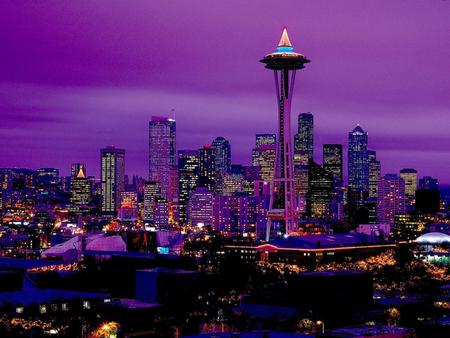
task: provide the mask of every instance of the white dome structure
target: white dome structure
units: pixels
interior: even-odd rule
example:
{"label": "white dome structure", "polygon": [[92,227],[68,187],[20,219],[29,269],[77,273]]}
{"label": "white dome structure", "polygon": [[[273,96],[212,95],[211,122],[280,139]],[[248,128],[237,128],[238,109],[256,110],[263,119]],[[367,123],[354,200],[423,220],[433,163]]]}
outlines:
{"label": "white dome structure", "polygon": [[450,236],[446,234],[438,232],[431,232],[420,236],[415,240],[416,243],[423,244],[440,244],[445,242],[449,242],[450,244]]}

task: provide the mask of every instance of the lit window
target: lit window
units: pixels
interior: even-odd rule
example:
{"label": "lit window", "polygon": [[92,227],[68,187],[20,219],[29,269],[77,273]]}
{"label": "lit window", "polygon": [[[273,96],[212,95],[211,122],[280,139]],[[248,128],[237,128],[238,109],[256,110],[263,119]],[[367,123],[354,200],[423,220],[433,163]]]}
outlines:
{"label": "lit window", "polygon": [[90,302],[88,300],[84,300],[82,304],[84,310],[85,309],[90,309]]}
{"label": "lit window", "polygon": [[42,315],[43,314],[47,313],[47,306],[43,304],[39,306],[39,311]]}

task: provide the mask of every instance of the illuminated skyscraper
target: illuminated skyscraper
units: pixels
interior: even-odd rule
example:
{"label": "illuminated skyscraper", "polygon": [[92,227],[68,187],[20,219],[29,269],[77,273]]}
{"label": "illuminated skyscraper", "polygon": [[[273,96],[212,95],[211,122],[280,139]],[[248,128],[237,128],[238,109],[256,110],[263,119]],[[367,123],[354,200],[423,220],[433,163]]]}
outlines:
{"label": "illuminated skyscraper", "polygon": [[342,145],[340,144],[323,144],[323,168],[331,172],[334,177],[341,181],[343,177],[343,166]]}
{"label": "illuminated skyscraper", "polygon": [[334,180],[333,173],[316,164],[314,161],[309,161],[309,181],[308,185],[309,187],[307,195],[307,209],[310,216],[316,218],[328,218],[330,215],[330,203],[333,197]]}
{"label": "illuminated skyscraper", "polygon": [[369,172],[369,199],[371,199],[375,200],[377,197],[378,186],[378,182],[380,178],[381,172],[381,166],[380,162],[376,158],[376,151],[370,150],[368,150]]}
{"label": "illuminated skyscraper", "polygon": [[199,175],[198,186],[208,188],[209,191],[213,192],[215,187],[215,160],[214,149],[209,144],[205,144],[203,148],[199,149]]}
{"label": "illuminated skyscraper", "polygon": [[213,206],[214,194],[204,187],[198,187],[191,193],[188,204],[188,214],[189,224],[192,226],[212,226],[213,222]]}
{"label": "illuminated skyscraper", "polygon": [[276,151],[276,134],[256,134],[256,147],[252,149],[252,165],[258,168],[259,174],[259,179],[270,182],[272,181]]}
{"label": "illuminated skyscraper", "polygon": [[400,177],[402,177],[405,183],[405,192],[406,202],[410,207],[414,205],[415,199],[415,195],[417,188],[418,180],[417,176],[417,172],[415,169],[409,168],[405,168],[400,171]]}
{"label": "illuminated skyscraper", "polygon": [[262,145],[276,145],[276,134],[256,134],[256,148],[258,148]]}
{"label": "illuminated skyscraper", "polygon": [[385,223],[393,225],[395,222],[395,215],[401,214],[405,213],[405,185],[403,179],[394,174],[388,174],[379,180],[378,186],[377,209],[377,217],[378,223]]}
{"label": "illuminated skyscraper", "polygon": [[120,205],[120,194],[124,189],[124,177],[125,165],[124,161],[125,157],[125,150],[116,148],[113,146],[101,149],[101,174],[102,196],[102,211],[105,216],[116,216],[116,212]]}
{"label": "illuminated skyscraper", "polygon": [[294,156],[293,160],[294,165],[295,191],[296,195],[299,199],[300,205],[304,203],[300,202],[305,199],[309,184],[309,170],[308,166],[309,162],[313,160],[313,129],[314,119],[311,113],[298,114],[298,129],[297,133],[294,137]]}
{"label": "illuminated skyscraper", "polygon": [[153,181],[148,181],[144,183],[144,207],[143,218],[144,222],[154,224],[155,220],[155,216],[156,202],[158,198],[161,198],[161,187],[159,182]]}
{"label": "illuminated skyscraper", "polygon": [[273,177],[274,170],[274,166],[276,154],[276,145],[268,144],[263,144],[254,149],[253,155],[254,155],[252,163],[254,166],[258,167],[259,173],[259,177],[262,181],[271,182]]}
{"label": "illuminated skyscraper", "polygon": [[180,224],[185,224],[187,221],[187,206],[190,194],[190,193],[194,191],[198,184],[199,166],[199,162],[198,151],[194,150],[179,150],[178,153],[178,160],[179,182],[179,218]]}
{"label": "illuminated skyscraper", "polygon": [[229,141],[222,137],[217,137],[212,143],[211,147],[212,147],[214,152],[214,156],[215,178],[215,193],[219,195],[222,194],[223,189],[224,177],[229,171],[231,167],[231,147]]}
{"label": "illuminated skyscraper", "polygon": [[348,158],[348,174],[349,188],[354,192],[361,193],[368,192],[369,186],[369,175],[368,152],[367,148],[368,144],[368,134],[358,125],[353,131],[349,133]]}
{"label": "illuminated skyscraper", "polygon": [[152,120],[149,123],[149,180],[160,182],[161,188],[161,193],[163,197],[168,198],[170,181],[170,169],[176,166],[176,124],[174,119],[157,116],[152,116]]}
{"label": "illuminated skyscraper", "polygon": [[122,220],[132,221],[137,219],[138,208],[137,197],[137,193],[133,191],[124,191],[122,192],[121,193],[121,202],[120,207],[118,211],[118,217]]}
{"label": "illuminated skyscraper", "polygon": [[224,176],[223,189],[222,195],[225,196],[232,196],[237,193],[242,193],[244,190],[244,177],[242,174],[234,173],[229,173]]}
{"label": "illuminated skyscraper", "polygon": [[277,147],[274,172],[272,183],[270,207],[268,215],[268,225],[266,233],[266,239],[270,239],[270,233],[272,225],[280,231],[288,235],[297,230],[297,221],[298,219],[296,197],[294,187],[293,154],[290,122],[291,104],[296,70],[304,68],[304,65],[310,61],[301,54],[295,53],[287,33],[287,29],[285,27],[276,52],[267,55],[260,61],[266,65],[265,67],[273,71],[275,79],[276,92],[279,110]]}
{"label": "illuminated skyscraper", "polygon": [[295,145],[295,153],[305,157],[309,160],[313,160],[314,143],[313,139],[314,139],[313,129],[314,119],[312,113],[303,113],[298,115],[298,132],[295,136],[294,147]]}
{"label": "illuminated skyscraper", "polygon": [[71,168],[71,178],[75,178],[79,175],[80,171],[81,169],[85,178],[86,176],[87,178],[86,171],[86,165],[82,163],[72,163]]}
{"label": "illuminated skyscraper", "polygon": [[79,167],[78,174],[74,177],[71,178],[70,189],[70,199],[71,205],[73,210],[79,210],[80,207],[89,205],[91,201],[91,186],[90,181],[85,177],[86,173],[83,167]]}

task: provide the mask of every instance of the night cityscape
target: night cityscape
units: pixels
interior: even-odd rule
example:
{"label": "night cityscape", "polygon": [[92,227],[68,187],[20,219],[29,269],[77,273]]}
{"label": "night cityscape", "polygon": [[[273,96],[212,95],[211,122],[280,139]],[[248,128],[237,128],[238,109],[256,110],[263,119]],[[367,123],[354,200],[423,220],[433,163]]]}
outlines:
{"label": "night cityscape", "polygon": [[241,338],[302,337],[450,337],[450,2],[446,1],[234,1],[5,1],[0,3],[0,246],[0,337],[70,337],[93,338],[136,337],[206,337]]}

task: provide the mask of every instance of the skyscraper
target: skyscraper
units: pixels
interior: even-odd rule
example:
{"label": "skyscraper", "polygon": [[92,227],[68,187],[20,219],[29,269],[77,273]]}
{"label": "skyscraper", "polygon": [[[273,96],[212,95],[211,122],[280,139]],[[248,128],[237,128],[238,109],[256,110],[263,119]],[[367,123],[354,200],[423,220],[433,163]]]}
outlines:
{"label": "skyscraper", "polygon": [[405,213],[405,185],[403,179],[394,174],[388,174],[379,180],[378,188],[377,207],[377,217],[378,223],[385,223],[393,225],[395,222],[395,215],[401,214]]}
{"label": "skyscraper", "polygon": [[161,186],[161,193],[163,197],[168,198],[170,179],[170,169],[176,166],[176,159],[175,155],[176,143],[176,124],[174,119],[157,116],[153,116],[149,124],[149,180],[159,182]]}
{"label": "skyscraper", "polygon": [[70,199],[71,205],[73,210],[79,210],[83,206],[89,205],[91,201],[91,185],[89,181],[86,176],[85,168],[80,166],[77,176],[71,178],[70,189]]}
{"label": "skyscraper", "polygon": [[256,134],[256,148],[258,148],[262,145],[276,145],[276,134]]}
{"label": "skyscraper", "polygon": [[79,174],[81,169],[83,172],[84,177],[87,177],[86,172],[86,165],[82,163],[72,163],[71,166],[71,178],[76,178]]}
{"label": "skyscraper", "polygon": [[336,179],[342,181],[343,175],[343,166],[342,145],[340,144],[323,144],[323,168],[331,172]]}
{"label": "skyscraper", "polygon": [[223,185],[223,190],[222,195],[225,196],[232,196],[237,193],[242,193],[244,190],[244,175],[236,173],[229,173],[225,175]]}
{"label": "skyscraper", "polygon": [[40,168],[36,170],[35,188],[39,189],[43,189],[47,190],[56,189],[59,187],[60,180],[59,175],[59,170],[55,168]]}
{"label": "skyscraper", "polygon": [[101,157],[101,174],[102,196],[102,213],[106,216],[116,216],[116,212],[120,204],[120,193],[124,190],[125,154],[125,150],[116,148],[113,146],[100,149]]}
{"label": "skyscraper", "polygon": [[290,119],[292,95],[296,71],[305,67],[303,66],[310,61],[301,54],[295,53],[288,36],[287,29],[284,29],[276,52],[266,55],[261,61],[268,69],[273,70],[279,109],[278,123],[277,154],[275,161],[274,176],[272,182],[270,209],[268,215],[268,225],[266,233],[266,239],[269,239],[272,224],[282,232],[288,235],[297,230],[297,207],[294,186],[293,157],[293,150],[292,148]]}
{"label": "skyscraper", "polygon": [[438,180],[429,176],[425,176],[419,180],[419,186],[415,196],[415,205],[416,209],[419,213],[428,214],[435,214],[439,211],[440,205],[440,192],[439,187]]}
{"label": "skyscraper", "polygon": [[144,201],[143,220],[147,223],[154,224],[155,220],[155,216],[156,202],[158,198],[161,198],[161,187],[159,182],[153,181],[146,181],[144,184]]}
{"label": "skyscraper", "polygon": [[214,149],[209,144],[205,144],[203,148],[199,149],[199,175],[198,186],[208,188],[209,191],[213,192],[215,187],[215,160]]}
{"label": "skyscraper", "polygon": [[307,195],[307,209],[310,216],[317,218],[327,218],[330,214],[330,203],[333,197],[334,177],[332,172],[320,166],[313,161],[309,161],[309,187]]}
{"label": "skyscraper", "polygon": [[348,158],[348,172],[349,188],[354,192],[368,192],[369,186],[369,175],[368,152],[367,148],[368,144],[368,135],[359,125],[355,127],[353,131],[349,133]]}
{"label": "skyscraper", "polygon": [[276,154],[276,145],[272,144],[262,144],[257,148],[253,149],[253,159],[252,164],[258,168],[259,173],[259,177],[262,181],[271,182],[273,177],[274,170],[274,166]]}
{"label": "skyscraper", "polygon": [[381,163],[377,160],[376,155],[376,151],[372,150],[368,150],[368,155],[369,177],[369,187],[367,203],[365,203],[365,207],[368,211],[368,223],[373,224],[377,224],[377,207],[378,187],[379,181],[381,174]]}
{"label": "skyscraper", "polygon": [[417,188],[418,181],[417,178],[417,172],[415,169],[409,168],[405,168],[401,170],[400,171],[400,177],[402,177],[405,183],[405,192],[406,202],[409,207],[413,207],[415,200],[415,195]]}
{"label": "skyscraper", "polygon": [[419,189],[424,190],[439,190],[439,187],[438,180],[430,176],[425,176],[419,180]]}
{"label": "skyscraper", "polygon": [[190,193],[194,191],[198,184],[199,166],[199,162],[198,151],[194,150],[179,150],[178,153],[178,160],[179,182],[179,218],[180,224],[185,224],[187,221],[187,204],[189,199]]}
{"label": "skyscraper", "polygon": [[314,143],[313,138],[313,127],[314,119],[312,113],[303,113],[298,115],[298,131],[295,137],[294,146],[295,144],[295,153],[305,157],[309,160],[313,160]]}
{"label": "skyscraper", "polygon": [[188,214],[189,224],[192,226],[212,226],[213,222],[213,204],[214,194],[204,187],[198,187],[191,193],[188,205]]}
{"label": "skyscraper", "polygon": [[378,185],[378,183],[381,173],[381,165],[380,161],[377,160],[376,155],[376,151],[370,150],[368,150],[369,172],[369,193],[368,195],[369,199],[373,199],[374,201],[377,197]]}
{"label": "skyscraper", "polygon": [[215,178],[215,193],[219,195],[222,194],[224,177],[229,171],[231,167],[231,147],[229,141],[222,137],[217,137],[212,143],[211,147],[212,147],[214,152],[214,156]]}

